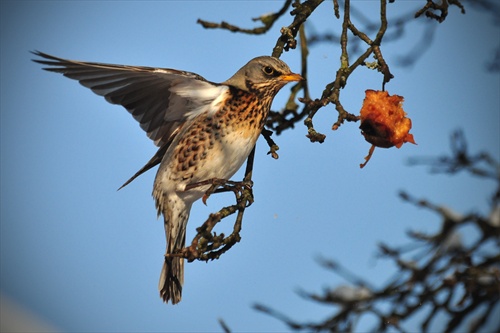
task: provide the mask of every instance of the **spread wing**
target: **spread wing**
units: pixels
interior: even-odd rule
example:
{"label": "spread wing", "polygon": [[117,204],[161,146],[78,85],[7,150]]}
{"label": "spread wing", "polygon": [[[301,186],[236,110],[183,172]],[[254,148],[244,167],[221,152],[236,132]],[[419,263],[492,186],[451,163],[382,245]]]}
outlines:
{"label": "spread wing", "polygon": [[33,61],[47,66],[44,70],[60,73],[67,77],[77,80],[84,86],[91,89],[95,93],[103,97],[110,103],[124,106],[140,124],[141,128],[146,132],[148,136],[157,146],[161,147],[170,142],[177,133],[180,127],[189,117],[193,116],[220,95],[224,87],[208,81],[196,74],[173,69],[119,65],[77,61],[64,59],[36,51],[32,53],[44,59],[34,59]]}
{"label": "spread wing", "polygon": [[34,59],[33,61],[47,66],[44,70],[60,73],[67,77],[77,80],[84,86],[91,89],[95,93],[103,97],[110,103],[124,106],[127,110],[138,122],[149,138],[160,148],[147,164],[122,186],[126,185],[142,173],[160,163],[169,145],[177,134],[185,121],[202,111],[226,90],[226,86],[213,83],[194,73],[181,71],[174,69],[119,65],[76,61],[59,58],[36,50],[33,54],[43,59]]}

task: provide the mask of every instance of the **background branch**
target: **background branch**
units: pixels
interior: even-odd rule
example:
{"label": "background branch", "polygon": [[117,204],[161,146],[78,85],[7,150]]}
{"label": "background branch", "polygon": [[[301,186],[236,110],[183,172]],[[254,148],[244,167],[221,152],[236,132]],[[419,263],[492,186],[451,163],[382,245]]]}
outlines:
{"label": "background branch", "polygon": [[[298,292],[307,300],[331,306],[333,314],[324,320],[316,322],[302,322],[288,317],[280,312],[261,304],[256,304],[253,308],[284,322],[291,330],[326,331],[334,331],[345,332],[356,331],[356,324],[363,318],[369,315],[377,320],[372,330],[379,332],[393,331],[404,332],[409,330],[405,328],[406,323],[418,314],[422,314],[422,309],[429,309],[420,322],[420,329],[425,332],[429,330],[438,317],[444,323],[445,331],[466,330],[473,332],[486,328],[489,320],[494,319],[492,314],[500,309],[500,223],[500,199],[494,195],[490,203],[491,215],[485,216],[475,213],[461,214],[447,207],[435,204],[425,199],[417,199],[402,191],[399,196],[406,202],[431,211],[441,219],[441,226],[437,232],[430,234],[412,231],[408,233],[411,243],[405,246],[393,247],[382,243],[379,247],[379,257],[392,261],[398,268],[398,272],[385,283],[380,286],[374,286],[368,281],[350,272],[336,261],[321,258],[319,262],[321,266],[344,278],[347,284],[325,289],[320,293]],[[465,140],[462,131],[456,131],[451,137],[452,155],[425,160],[432,168],[436,162],[445,173],[453,174],[457,166],[475,176],[492,175],[497,172],[500,164],[485,153],[470,155],[466,150]],[[472,243],[466,244],[462,242],[461,233],[465,227],[475,229],[480,234]],[[496,177],[486,177],[500,186],[500,175]],[[473,170],[483,170],[479,174]]]}

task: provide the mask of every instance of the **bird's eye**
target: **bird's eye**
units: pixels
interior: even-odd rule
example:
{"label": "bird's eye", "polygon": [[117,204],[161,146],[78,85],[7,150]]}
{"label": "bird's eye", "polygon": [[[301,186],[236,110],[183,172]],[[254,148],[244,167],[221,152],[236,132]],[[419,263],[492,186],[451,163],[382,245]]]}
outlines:
{"label": "bird's eye", "polygon": [[269,66],[265,66],[264,68],[263,66],[263,72],[267,75],[273,75],[275,72],[273,68]]}

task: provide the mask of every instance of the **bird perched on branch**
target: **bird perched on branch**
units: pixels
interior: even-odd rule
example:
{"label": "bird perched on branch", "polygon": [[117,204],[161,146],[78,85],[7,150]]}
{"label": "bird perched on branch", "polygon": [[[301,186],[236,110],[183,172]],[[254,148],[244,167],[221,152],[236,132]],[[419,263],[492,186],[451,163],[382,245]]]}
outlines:
{"label": "bird perched on branch", "polygon": [[252,59],[225,82],[213,83],[194,73],[172,69],[108,64],[67,60],[36,51],[35,55],[41,57],[33,61],[47,66],[46,70],[59,73],[76,80],[111,103],[124,106],[139,123],[141,127],[159,148],[156,154],[136,173],[121,188],[149,169],[160,164],[154,183],[153,192],[158,214],[163,215],[167,246],[159,284],[160,295],[165,302],[178,303],[181,299],[184,271],[184,258],[173,256],[185,247],[186,227],[192,204],[203,196],[210,187],[209,181],[213,179],[228,180],[237,172],[252,150],[263,128],[273,99],[280,89],[289,82],[302,80],[301,76],[292,72],[284,62],[276,58],[263,56]]}

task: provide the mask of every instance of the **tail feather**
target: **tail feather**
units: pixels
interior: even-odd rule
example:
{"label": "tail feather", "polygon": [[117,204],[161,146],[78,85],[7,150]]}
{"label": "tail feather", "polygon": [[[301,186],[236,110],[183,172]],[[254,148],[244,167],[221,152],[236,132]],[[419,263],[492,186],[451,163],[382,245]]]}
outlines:
{"label": "tail feather", "polygon": [[166,251],[158,287],[160,295],[164,302],[170,302],[175,305],[181,301],[182,293],[182,288],[184,281],[184,258],[167,256],[176,253],[185,247],[186,231],[186,227],[189,216],[191,205],[180,198],[176,194],[172,194],[165,199],[159,207],[163,210],[165,233],[167,242]]}
{"label": "tail feather", "polygon": [[167,149],[170,144],[170,140],[166,145],[161,146],[155,154],[147,163],[119,188],[118,187],[118,191],[120,190],[129,184],[139,176],[160,163]]}
{"label": "tail feather", "polygon": [[171,301],[172,304],[176,304],[180,302],[182,294],[182,287],[184,280],[184,259],[175,257],[173,258],[169,258],[165,257],[158,287],[160,292],[160,297],[162,297],[163,301],[167,302]]}

